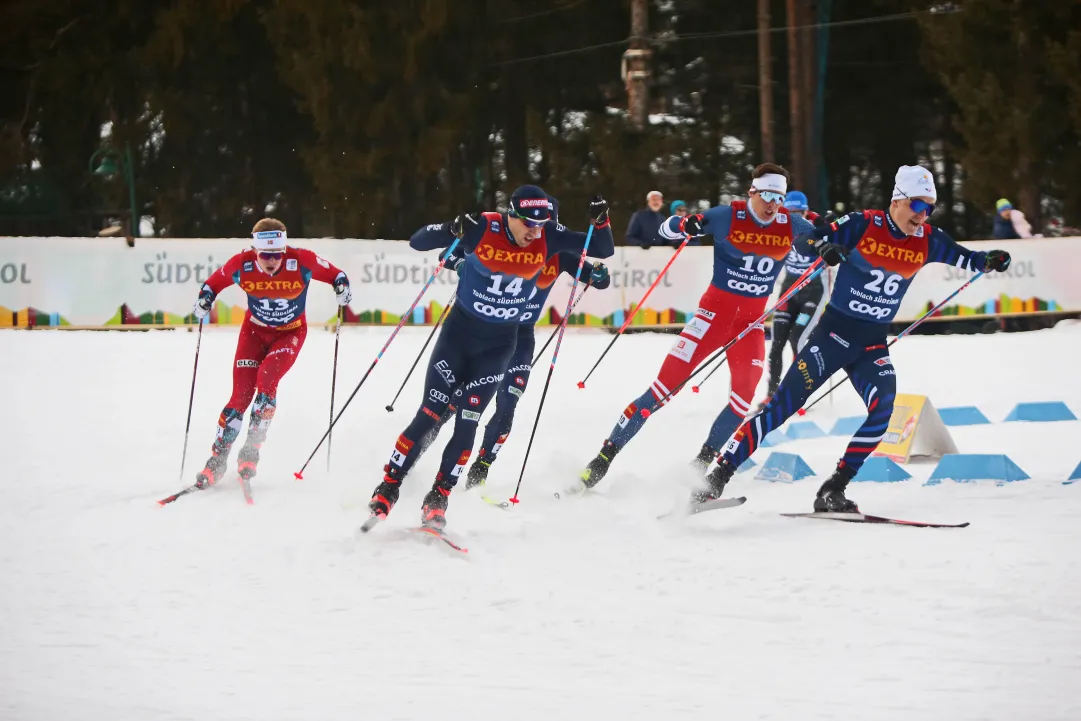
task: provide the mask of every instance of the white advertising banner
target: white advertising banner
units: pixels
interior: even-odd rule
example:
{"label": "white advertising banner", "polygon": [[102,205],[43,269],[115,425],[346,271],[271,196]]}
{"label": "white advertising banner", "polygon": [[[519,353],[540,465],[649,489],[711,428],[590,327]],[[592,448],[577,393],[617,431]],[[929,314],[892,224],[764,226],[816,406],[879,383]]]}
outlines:
{"label": "white advertising banner", "polygon": [[[201,283],[231,256],[247,247],[247,239],[138,239],[132,248],[121,238],[0,238],[0,326],[179,324],[187,321]],[[943,311],[948,315],[990,315],[1048,311],[1081,311],[1081,283],[1077,283],[1081,238],[966,242],[967,246],[981,249],[1004,248],[1014,256],[1011,269],[1005,274],[991,273],[970,287]],[[396,323],[417,296],[438,260],[438,252],[416,253],[403,241],[371,240],[293,240],[296,245],[312,249],[349,273],[355,292],[346,320],[369,323]],[[590,290],[576,308],[573,323],[593,325],[619,325],[672,258],[672,249],[618,248],[614,257],[606,261],[612,271],[612,286],[604,291]],[[683,323],[712,278],[712,247],[688,247],[678,256],[633,321],[634,326]],[[901,304],[898,321],[911,321],[948,295],[973,274],[940,263],[921,270]],[[430,323],[450,298],[457,279],[453,272],[441,272],[408,322]],[[309,323],[324,323],[336,317],[337,309],[331,289],[314,283],[307,300]],[[214,323],[240,323],[247,303],[243,292],[234,287],[222,292],[215,309]],[[565,275],[557,282],[542,324],[556,319],[565,307],[571,283]]]}

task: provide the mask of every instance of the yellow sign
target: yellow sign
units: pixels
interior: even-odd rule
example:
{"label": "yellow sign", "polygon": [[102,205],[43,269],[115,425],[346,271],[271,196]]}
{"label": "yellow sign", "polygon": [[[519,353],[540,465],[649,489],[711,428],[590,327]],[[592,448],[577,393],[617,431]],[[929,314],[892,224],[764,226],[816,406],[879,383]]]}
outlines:
{"label": "yellow sign", "polygon": [[912,447],[921,415],[927,403],[926,395],[896,394],[893,411],[886,431],[873,456],[884,456],[898,463],[907,463],[912,453]]}

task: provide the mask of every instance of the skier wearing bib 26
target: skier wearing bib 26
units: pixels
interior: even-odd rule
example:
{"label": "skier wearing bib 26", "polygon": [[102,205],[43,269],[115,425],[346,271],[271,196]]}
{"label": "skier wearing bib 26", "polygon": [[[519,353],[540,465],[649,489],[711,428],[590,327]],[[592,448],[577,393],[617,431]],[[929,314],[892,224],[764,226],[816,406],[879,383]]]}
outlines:
{"label": "skier wearing bib 26", "polygon": [[814,227],[815,249],[830,266],[840,265],[829,303],[817,327],[761,413],[745,422],[727,443],[717,465],[707,477],[707,487],[692,496],[692,504],[718,499],[732,474],[759,446],[764,437],[797,411],[836,372],[843,368],[867,407],[867,417],[850,442],[833,475],[819,488],[814,504],[815,512],[859,512],[856,504],[845,496],[845,488],[883,437],[892,412],[896,390],[895,370],[887,350],[886,333],[915,274],[927,263],[950,264],[969,271],[1004,271],[1010,266],[1010,254],[1000,250],[974,252],[955,243],[945,232],[926,223],[938,198],[932,174],[920,166],[900,166],[888,212],[873,210],[851,213],[830,224]]}
{"label": "skier wearing bib 26", "polygon": [[[449,223],[426,226],[413,235],[409,244],[418,251],[450,246],[456,236],[461,238],[454,254],[464,254],[455,300],[430,357],[422,405],[410,425],[400,435],[384,469],[384,479],[376,488],[369,505],[373,516],[386,517],[398,499],[401,482],[422,451],[420,441],[441,418],[459,384],[464,384],[463,398],[457,410],[454,431],[445,448],[436,478],[422,505],[422,524],[442,530],[449,496],[469,461],[481,414],[502,383],[516,347],[521,317],[548,260],[560,251],[583,251],[588,234],[569,230],[550,219],[548,195],[539,187],[528,185],[517,188],[511,196],[509,213],[462,214]],[[590,218],[595,230],[589,247],[591,255],[604,258],[615,253],[606,200],[597,195],[590,204]]]}
{"label": "skier wearing bib 26", "polygon": [[197,474],[195,485],[201,488],[217,483],[224,473],[231,447],[239,435],[245,410],[252,404],[247,438],[239,453],[238,472],[246,482],[255,476],[261,448],[276,410],[278,384],[294,363],[304,343],[306,332],[305,306],[308,287],[313,279],[333,286],[340,306],[348,305],[352,296],[347,274],[309,250],[288,246],[286,226],[277,220],[265,217],[254,225],[252,248],[232,257],[204,283],[192,312],[201,320],[207,316],[218,293],[235,283],[248,295],[248,309],[241,326],[234,361],[232,394],[219,418],[217,435],[204,470]]}
{"label": "skier wearing bib 26", "polygon": [[[772,318],[772,337],[769,352],[769,376],[767,396],[772,396],[780,382],[783,360],[783,351],[786,343],[790,344],[794,355],[802,348],[818,320],[818,313],[826,287],[823,273],[777,309]],[[810,266],[815,256],[809,255],[801,248],[794,248],[785,259],[783,277],[780,291],[783,295]],[[813,223],[818,219],[819,215],[809,209],[806,195],[799,191],[789,191],[784,204],[790,215],[798,215]]]}
{"label": "skier wearing bib 26", "polygon": [[[667,357],[651,387],[628,405],[601,449],[580,476],[581,485],[571,491],[594,487],[606,474],[614,457],[642,428],[648,416],[665,405],[676,389],[705,358],[739,334],[761,316],[785,258],[793,247],[813,257],[813,250],[805,243],[793,243],[794,239],[806,237],[814,227],[808,222],[782,208],[787,188],[787,170],[768,162],[754,169],[748,200],[714,207],[701,214],[671,217],[661,226],[660,234],[672,242],[685,236],[714,235],[714,269],[712,282],[701,297],[693,318],[687,323]],[[714,423],[699,458],[705,458],[704,471],[722,445],[747,414],[765,364],[764,332],[760,326],[727,351],[732,380],[728,403]]]}

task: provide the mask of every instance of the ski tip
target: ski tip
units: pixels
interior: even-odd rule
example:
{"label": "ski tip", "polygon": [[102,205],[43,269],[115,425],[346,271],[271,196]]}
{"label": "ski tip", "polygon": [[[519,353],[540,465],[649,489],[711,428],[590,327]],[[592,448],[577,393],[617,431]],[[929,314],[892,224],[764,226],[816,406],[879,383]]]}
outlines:
{"label": "ski tip", "polygon": [[585,383],[584,381],[580,381],[577,383],[577,387],[580,389],[584,389],[585,387]]}
{"label": "ski tip", "polygon": [[303,476],[302,472],[298,471],[293,474],[296,480],[303,480]]}

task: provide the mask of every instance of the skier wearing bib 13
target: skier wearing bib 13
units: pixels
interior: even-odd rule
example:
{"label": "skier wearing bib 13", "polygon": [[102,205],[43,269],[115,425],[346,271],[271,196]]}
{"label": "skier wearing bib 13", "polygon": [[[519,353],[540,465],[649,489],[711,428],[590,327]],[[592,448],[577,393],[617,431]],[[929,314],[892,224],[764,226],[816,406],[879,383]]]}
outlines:
{"label": "skier wearing bib 13", "polygon": [[[737,336],[762,314],[784,260],[792,248],[816,260],[812,248],[793,239],[805,238],[814,227],[807,221],[783,208],[789,178],[786,169],[768,162],[754,169],[748,200],[713,207],[702,214],[670,217],[660,228],[660,235],[670,241],[710,234],[714,236],[712,281],[701,298],[693,318],[684,327],[651,386],[627,406],[598,453],[581,474],[579,482],[566,491],[572,493],[595,487],[607,473],[613,459],[643,427],[647,418],[669,402],[673,394],[704,359]],[[707,438],[695,462],[704,471],[748,412],[765,364],[764,332],[760,325],[727,351],[732,378],[728,402],[711,427]]]}
{"label": "skier wearing bib 13", "polygon": [[308,288],[313,279],[333,286],[340,306],[348,305],[352,296],[347,275],[311,250],[289,246],[285,224],[273,218],[263,218],[254,225],[251,248],[230,258],[224,266],[210,276],[201,288],[193,313],[201,320],[209,313],[216,297],[228,286],[236,284],[247,294],[248,309],[241,326],[234,360],[232,394],[219,418],[217,435],[205,468],[197,474],[195,485],[201,489],[218,482],[224,473],[231,447],[239,435],[245,410],[252,405],[247,440],[239,452],[238,471],[245,484],[255,475],[261,449],[276,410],[278,383],[293,365],[305,341],[307,329],[305,311]]}
{"label": "skier wearing bib 13", "polygon": [[[448,498],[469,461],[479,421],[487,405],[500,388],[516,347],[522,313],[536,290],[537,281],[550,258],[561,251],[583,252],[588,234],[569,230],[551,219],[548,196],[539,186],[525,185],[512,192],[508,213],[461,214],[451,222],[426,226],[413,235],[409,245],[419,251],[451,246],[456,236],[461,239],[447,263],[454,266],[463,255],[455,298],[429,360],[422,404],[411,423],[398,438],[369,504],[372,517],[385,518],[398,500],[402,480],[421,453],[421,441],[442,416],[459,384],[464,384],[452,434],[445,447],[436,479],[422,504],[422,525],[438,530],[444,528]],[[589,247],[589,254],[603,259],[615,254],[606,201],[597,194],[590,203],[589,216],[594,228]]]}
{"label": "skier wearing bib 13", "polygon": [[886,333],[915,274],[928,263],[945,263],[970,271],[1004,271],[1010,266],[1010,253],[1000,250],[972,251],[955,243],[945,232],[926,223],[935,208],[937,194],[932,174],[921,166],[900,166],[888,211],[870,210],[851,213],[830,224],[816,226],[813,233],[816,251],[830,266],[839,266],[830,300],[818,324],[773,395],[759,414],[744,422],[727,444],[706,481],[706,487],[691,496],[692,505],[717,499],[736,470],[759,446],[764,437],[797,411],[836,371],[843,369],[867,407],[868,416],[852,438],[833,475],[822,484],[813,503],[815,512],[858,513],[857,504],[845,496],[845,488],[883,437],[892,412],[896,390],[896,374],[887,349]]}

